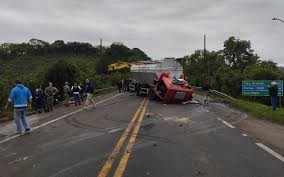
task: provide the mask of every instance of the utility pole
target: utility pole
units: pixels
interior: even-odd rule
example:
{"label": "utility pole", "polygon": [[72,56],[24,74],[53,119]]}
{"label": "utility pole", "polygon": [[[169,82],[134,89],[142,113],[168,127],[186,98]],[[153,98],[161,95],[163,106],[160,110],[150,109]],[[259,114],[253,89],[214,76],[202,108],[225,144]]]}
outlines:
{"label": "utility pole", "polygon": [[[203,53],[204,56],[204,60],[206,57],[206,35],[204,35],[204,52],[203,50],[204,54]],[[207,65],[208,69],[207,73],[208,71],[208,77],[210,74],[210,64],[208,59]]]}
{"label": "utility pole", "polygon": [[102,47],[102,40],[104,39],[100,38],[100,54],[102,58],[102,52],[103,54]]}
{"label": "utility pole", "polygon": [[[102,84],[103,80],[102,76],[103,72],[103,67],[101,62],[100,66],[101,64],[100,69],[100,73],[101,87],[102,89]],[[102,47],[102,38],[100,38],[100,57],[102,62],[103,51],[101,50],[103,50]]]}
{"label": "utility pole", "polygon": [[204,53],[205,55],[206,47],[206,35],[204,35]]}

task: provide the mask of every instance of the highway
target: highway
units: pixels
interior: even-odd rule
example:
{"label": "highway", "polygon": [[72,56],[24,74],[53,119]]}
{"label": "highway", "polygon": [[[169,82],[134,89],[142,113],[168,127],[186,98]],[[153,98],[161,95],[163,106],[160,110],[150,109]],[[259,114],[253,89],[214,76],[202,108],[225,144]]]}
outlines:
{"label": "highway", "polygon": [[165,104],[128,93],[118,94],[114,93],[103,97],[97,100],[97,108],[84,111],[79,109],[60,115],[53,115],[34,124],[31,133],[19,137],[13,136],[0,140],[0,177],[136,177],[193,177],[197,176],[208,177],[284,177],[284,160],[282,156],[269,148],[256,139],[242,132],[235,124],[247,118],[245,114],[229,109],[222,111],[216,108],[223,106],[215,102],[209,105],[191,104]]}

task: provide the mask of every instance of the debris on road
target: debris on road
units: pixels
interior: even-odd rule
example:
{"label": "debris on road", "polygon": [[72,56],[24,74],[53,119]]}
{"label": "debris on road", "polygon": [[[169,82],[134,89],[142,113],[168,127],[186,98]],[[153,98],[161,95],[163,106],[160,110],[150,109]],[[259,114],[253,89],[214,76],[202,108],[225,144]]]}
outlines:
{"label": "debris on road", "polygon": [[13,161],[8,163],[9,164],[11,164],[18,163],[18,162],[27,160],[29,157],[30,156],[25,156],[27,157],[22,157]]}
{"label": "debris on road", "polygon": [[195,174],[196,176],[201,175],[203,175],[205,173],[199,171],[195,172]]}
{"label": "debris on road", "polygon": [[190,104],[203,104],[198,100],[188,100],[190,101],[182,102],[183,105]]}

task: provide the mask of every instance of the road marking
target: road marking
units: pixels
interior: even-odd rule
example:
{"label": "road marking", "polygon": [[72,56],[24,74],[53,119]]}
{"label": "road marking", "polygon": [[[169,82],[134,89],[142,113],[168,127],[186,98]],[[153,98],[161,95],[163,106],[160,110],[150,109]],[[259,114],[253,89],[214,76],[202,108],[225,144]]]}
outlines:
{"label": "road marking", "polygon": [[114,174],[114,177],[122,177],[123,174],[127,164],[129,158],[132,150],[138,133],[142,122],[144,117],[148,102],[148,100],[147,100],[142,111],[138,121],[133,131],[129,141],[127,145],[124,153]]}
{"label": "road marking", "polygon": [[226,125],[231,128],[236,128],[234,126],[223,120],[221,121]]}
{"label": "road marking", "polygon": [[234,126],[220,118],[217,119],[222,122],[224,124],[231,128],[236,128]]}
{"label": "road marking", "polygon": [[115,158],[120,151],[122,146],[124,143],[136,120],[140,112],[144,105],[146,99],[144,99],[137,110],[131,121],[126,129],[120,138],[118,142],[110,155],[105,163],[103,167],[98,175],[98,177],[106,177],[114,162]]}
{"label": "road marking", "polygon": [[122,130],[124,128],[116,128],[118,129],[114,129],[107,132],[108,133],[112,133]]}
{"label": "road marking", "polygon": [[246,137],[249,135],[245,134],[241,134]]}
{"label": "road marking", "polygon": [[281,161],[284,162],[284,157],[274,151],[268,147],[261,143],[256,143],[257,147],[258,146],[267,152]]}
{"label": "road marking", "polygon": [[[37,126],[33,127],[29,132],[33,131],[50,124],[59,120],[63,119],[67,117],[75,114],[79,112],[83,111],[83,109],[78,109],[80,110],[77,110],[68,114],[62,116],[47,122]],[[16,138],[21,136],[27,133],[22,133],[24,134],[16,135],[12,136],[0,141],[0,144],[2,144]],[[100,101],[94,104],[97,105],[101,103],[105,102],[114,98],[121,95],[123,93],[119,94],[118,94],[104,100]],[[89,106],[87,107],[89,107],[93,106],[91,105]]]}
{"label": "road marking", "polygon": [[0,146],[0,148],[2,151],[6,151],[7,148],[4,148]]}

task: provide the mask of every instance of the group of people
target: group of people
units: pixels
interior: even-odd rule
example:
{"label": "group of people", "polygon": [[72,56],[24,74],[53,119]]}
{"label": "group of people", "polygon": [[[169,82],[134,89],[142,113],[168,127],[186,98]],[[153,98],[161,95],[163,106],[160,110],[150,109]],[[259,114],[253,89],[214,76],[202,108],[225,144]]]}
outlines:
{"label": "group of people", "polygon": [[129,91],[129,86],[128,85],[130,84],[131,80],[128,80],[122,79],[117,82],[117,86],[119,93],[123,92],[124,91]]}
{"label": "group of people", "polygon": [[44,109],[49,112],[49,111],[53,111],[54,97],[59,91],[56,87],[55,88],[51,82],[50,82],[48,86],[48,87],[44,88],[46,89],[44,90],[43,91],[40,85],[35,91],[34,96],[34,100],[35,106],[39,113],[41,113],[43,110]]}
{"label": "group of people", "polygon": [[[26,113],[27,109],[32,109],[33,95],[27,87],[22,84],[20,80],[15,80],[15,87],[11,91],[7,104],[6,103],[5,109],[8,109],[9,105],[13,104],[14,110],[14,119],[16,124],[17,130],[17,134],[21,134],[23,131],[23,126],[26,132],[30,130],[30,126],[26,118]],[[84,99],[80,96],[82,93],[86,95],[86,101],[83,109],[87,109],[91,103],[94,109],[95,107],[94,97],[95,91],[95,86],[91,83],[89,79],[86,79],[85,82],[84,89],[77,83],[70,87],[67,81],[63,88],[64,96],[65,100],[64,101],[65,105],[69,105],[70,97],[72,94],[75,101],[75,105],[81,105],[81,101]],[[34,97],[36,109],[40,112],[44,109],[48,111],[53,111],[54,97],[59,91],[50,81],[49,86],[42,90],[41,86],[35,90]]]}
{"label": "group of people", "polygon": [[[65,106],[69,106],[70,105],[71,97],[73,96],[75,104],[75,106],[81,105],[83,101],[83,94],[87,94],[87,98],[86,102],[88,106],[90,102],[91,103],[92,103],[94,107],[94,103],[93,99],[90,99],[90,95],[93,95],[95,90],[93,84],[90,83],[89,79],[86,79],[85,84],[85,86],[81,86],[78,82],[76,82],[70,87],[68,82],[65,82],[65,84],[63,87],[64,104]],[[43,90],[42,89],[40,85],[35,91],[34,96],[34,101],[36,110],[40,113],[44,110],[48,112],[53,110],[53,105],[55,100],[55,96],[59,91],[56,87],[55,88],[51,82],[50,82],[48,87]]]}

